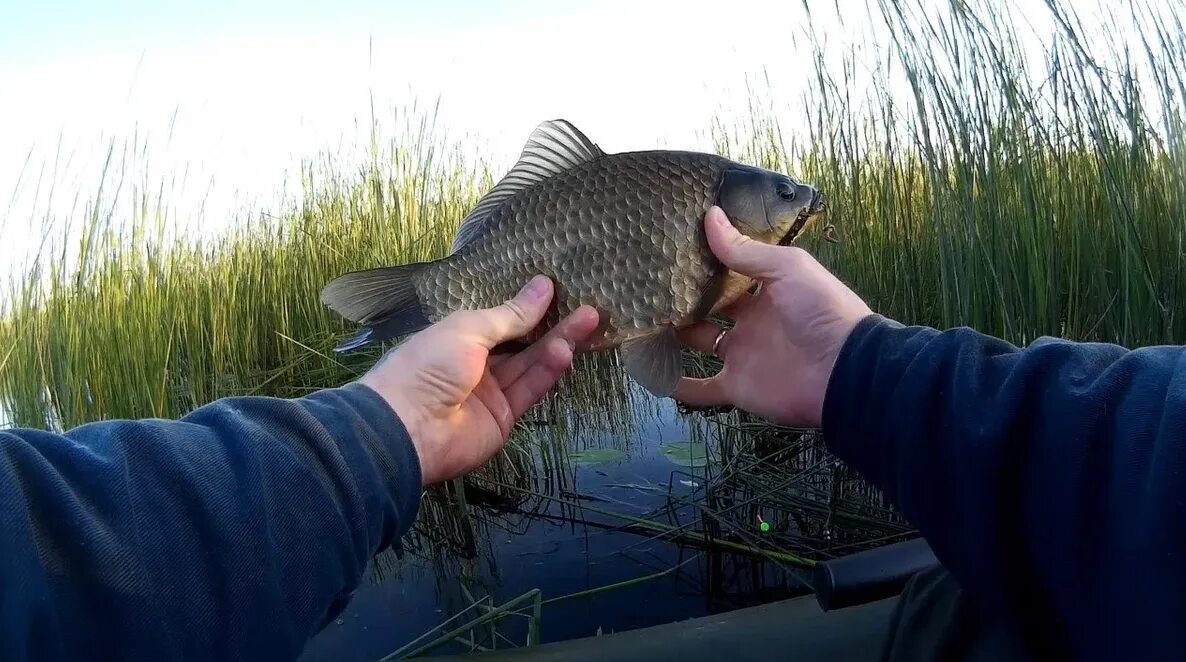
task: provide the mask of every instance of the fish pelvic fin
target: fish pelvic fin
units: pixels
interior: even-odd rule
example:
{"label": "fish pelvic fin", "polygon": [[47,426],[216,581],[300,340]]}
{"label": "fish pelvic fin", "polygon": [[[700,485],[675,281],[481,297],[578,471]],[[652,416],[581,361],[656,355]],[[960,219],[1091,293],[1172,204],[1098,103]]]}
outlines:
{"label": "fish pelvic fin", "polygon": [[416,286],[419,276],[430,263],[416,263],[347,273],[328,283],[321,292],[321,302],[345,318],[362,324],[363,328],[352,338],[335,347],[335,352],[345,352],[399,337],[423,329],[431,323],[424,311]]}
{"label": "fish pelvic fin", "polygon": [[658,397],[667,397],[672,395],[682,374],[681,363],[681,346],[673,326],[666,326],[656,332],[627,341],[620,347],[620,356],[626,372],[647,391]]}

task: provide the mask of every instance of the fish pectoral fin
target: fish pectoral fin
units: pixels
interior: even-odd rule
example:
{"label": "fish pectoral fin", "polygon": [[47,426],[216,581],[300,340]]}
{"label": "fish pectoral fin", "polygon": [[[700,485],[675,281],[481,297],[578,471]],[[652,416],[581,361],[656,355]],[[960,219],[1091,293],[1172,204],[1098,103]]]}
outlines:
{"label": "fish pectoral fin", "polygon": [[627,341],[620,347],[620,354],[625,369],[629,375],[649,392],[657,397],[668,397],[673,393],[682,374],[681,363],[681,346],[676,334],[674,327],[664,327],[661,331]]}

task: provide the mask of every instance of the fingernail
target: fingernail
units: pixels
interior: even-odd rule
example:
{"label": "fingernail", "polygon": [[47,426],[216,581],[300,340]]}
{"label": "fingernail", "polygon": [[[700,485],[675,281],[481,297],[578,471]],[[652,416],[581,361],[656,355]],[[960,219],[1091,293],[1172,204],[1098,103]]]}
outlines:
{"label": "fingernail", "polygon": [[541,275],[537,275],[521,290],[520,294],[530,299],[535,300],[544,298],[548,294],[549,279]]}

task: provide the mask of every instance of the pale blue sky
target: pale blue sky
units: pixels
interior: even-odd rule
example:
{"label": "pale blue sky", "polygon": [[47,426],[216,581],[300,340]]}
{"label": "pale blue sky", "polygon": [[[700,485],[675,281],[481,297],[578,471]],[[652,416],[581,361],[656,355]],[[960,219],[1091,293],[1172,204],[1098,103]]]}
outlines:
{"label": "pale blue sky", "polygon": [[182,40],[200,41],[213,35],[238,33],[254,36],[300,32],[322,32],[335,29],[355,31],[368,24],[385,23],[379,31],[390,33],[412,33],[423,30],[447,30],[478,26],[492,27],[528,16],[561,15],[576,5],[536,0],[489,2],[474,0],[395,2],[346,0],[327,2],[264,0],[211,0],[207,2],[174,3],[155,0],[111,0],[103,3],[92,0],[45,1],[9,0],[0,7],[0,57],[54,57],[71,53],[87,53],[108,48],[145,47]]}

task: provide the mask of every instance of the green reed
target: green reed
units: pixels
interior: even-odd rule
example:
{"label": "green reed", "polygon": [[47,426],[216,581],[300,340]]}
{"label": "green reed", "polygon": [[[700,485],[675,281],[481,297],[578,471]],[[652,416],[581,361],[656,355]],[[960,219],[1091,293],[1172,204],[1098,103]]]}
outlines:
{"label": "green reed", "polygon": [[964,324],[1024,344],[1043,334],[1137,345],[1186,342],[1186,318],[1177,312],[1186,296],[1186,187],[1186,158],[1181,141],[1186,93],[1186,33],[1174,15],[1182,2],[1102,6],[1102,15],[1089,22],[1060,0],[1046,2],[1055,25],[1038,59],[1022,47],[1020,22],[1012,5],[980,0],[936,5],[916,0],[873,0],[869,5],[870,25],[884,25],[894,45],[879,62],[871,93],[856,81],[853,55],[838,63],[816,58],[815,81],[804,108],[811,119],[800,139],[783,148],[771,139],[781,133],[769,117],[754,118],[750,153],[766,160],[785,158],[830,198],[829,220],[837,225],[844,244],[833,248],[811,240],[809,247],[880,311],[904,322],[947,327]]}
{"label": "green reed", "polygon": [[108,190],[132,198],[130,219],[88,215],[79,245],[62,248],[76,251],[75,270],[62,269],[62,254],[40,255],[27,277],[9,291],[10,310],[0,330],[0,403],[15,425],[68,427],[96,419],[179,415],[222,396],[250,394],[296,395],[351,379],[375,360],[376,352],[336,357],[330,348],[353,329],[320,304],[319,291],[327,281],[348,270],[443,256],[457,223],[489,183],[488,173],[437,132],[428,113],[408,114],[385,143],[374,139],[369,161],[357,167],[322,159],[305,162],[300,172],[302,196],[278,212],[247,215],[226,235],[205,242],[160,231],[165,205],[133,183],[124,181],[118,163],[106,172],[91,209],[110,204]]}
{"label": "green reed", "polygon": [[[1022,344],[1044,334],[1138,345],[1186,340],[1186,321],[1176,310],[1186,296],[1183,119],[1186,34],[1171,13],[1151,2],[1103,6],[1104,18],[1081,18],[1062,0],[1046,2],[1054,27],[1038,54],[1021,47],[1022,22],[1012,6],[981,0],[936,4],[917,0],[868,0],[866,20],[852,24],[884,35],[881,48],[826,50],[817,35],[814,63],[795,63],[813,81],[801,107],[788,112],[756,100],[741,126],[713,125],[716,151],[798,175],[823,189],[843,244],[827,245],[811,232],[803,243],[882,312],[905,322],[947,327],[964,323]],[[375,351],[337,357],[329,348],[353,327],[326,310],[317,298],[323,284],[344,271],[442,256],[457,223],[497,175],[445,138],[428,112],[410,112],[391,126],[374,125],[368,158],[357,165],[320,157],[303,164],[299,198],[266,212],[246,213],[228,234],[202,242],[171,230],[167,202],[149,182],[124,180],[122,165],[141,154],[136,146],[117,148],[85,214],[68,221],[84,228],[79,241],[42,252],[23,279],[11,284],[0,322],[0,408],[16,426],[67,427],[102,418],[179,415],[221,396],[245,394],[297,395],[353,378],[376,358]],[[620,381],[593,380],[595,392],[622,387]],[[1135,26],[1097,39],[1100,26]],[[118,198],[123,215],[105,212]],[[872,86],[858,73],[872,70]]]}
{"label": "green reed", "polygon": [[[894,46],[871,57],[859,48],[831,56],[817,38],[812,82],[800,108],[807,124],[786,124],[783,113],[755,103],[748,118],[712,127],[717,151],[797,175],[818,186],[829,199],[827,222],[836,224],[842,244],[826,245],[814,231],[801,242],[880,312],[905,323],[949,327],[965,324],[1023,345],[1044,334],[1132,346],[1186,342],[1186,320],[1178,311],[1186,295],[1186,208],[1183,203],[1186,157],[1181,142],[1186,94],[1186,33],[1171,12],[1183,6],[1141,3],[1103,10],[1093,23],[1059,0],[1046,2],[1054,27],[1038,57],[1024,49],[1014,5],[978,0],[938,5],[918,0],[870,0],[866,25],[882,27]],[[816,446],[803,447],[797,435],[736,412],[722,419],[717,435],[725,459],[711,498],[732,505],[712,521],[750,523],[755,509],[774,520],[779,512],[798,522],[795,538],[776,542],[783,547],[806,542],[825,553],[849,551],[909,533],[883,498]],[[712,373],[714,361],[692,358],[689,369]],[[1109,39],[1094,38],[1104,25]]]}

